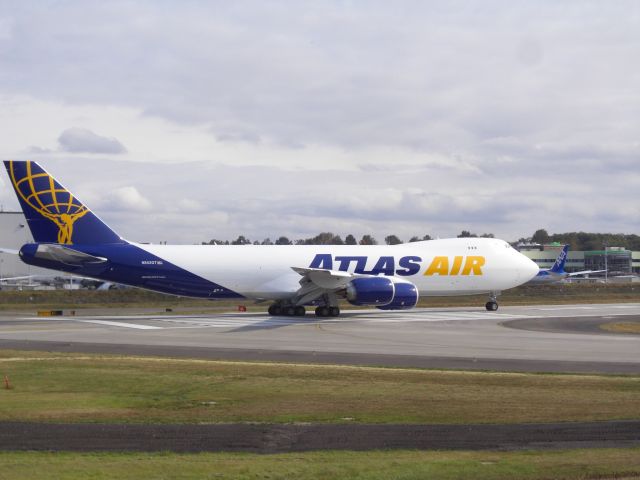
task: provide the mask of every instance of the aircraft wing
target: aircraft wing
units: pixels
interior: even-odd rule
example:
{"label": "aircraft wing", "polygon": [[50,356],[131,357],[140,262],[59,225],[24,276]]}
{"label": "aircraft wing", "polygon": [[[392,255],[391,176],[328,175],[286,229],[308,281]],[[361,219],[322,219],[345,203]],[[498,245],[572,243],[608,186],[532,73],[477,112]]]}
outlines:
{"label": "aircraft wing", "polygon": [[292,267],[293,270],[301,275],[300,283],[301,287],[296,293],[295,305],[303,305],[316,299],[327,293],[331,293],[344,288],[353,278],[362,276],[364,275],[353,274],[348,272],[324,269],[312,268]]}
{"label": "aircraft wing", "polygon": [[605,270],[586,270],[588,271],[583,271],[567,273],[568,276],[570,277],[574,276],[590,274],[597,273],[601,273],[607,271]]}

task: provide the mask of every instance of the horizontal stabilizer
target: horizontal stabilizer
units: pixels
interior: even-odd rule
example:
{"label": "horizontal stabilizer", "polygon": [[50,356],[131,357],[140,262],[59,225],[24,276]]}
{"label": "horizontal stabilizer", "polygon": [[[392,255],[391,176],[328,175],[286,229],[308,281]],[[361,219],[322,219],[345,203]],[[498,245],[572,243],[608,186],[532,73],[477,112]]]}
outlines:
{"label": "horizontal stabilizer", "polygon": [[71,248],[56,244],[39,244],[34,256],[40,259],[58,262],[73,266],[82,266],[88,264],[102,263],[107,262],[106,258],[94,256],[86,253],[75,250]]}

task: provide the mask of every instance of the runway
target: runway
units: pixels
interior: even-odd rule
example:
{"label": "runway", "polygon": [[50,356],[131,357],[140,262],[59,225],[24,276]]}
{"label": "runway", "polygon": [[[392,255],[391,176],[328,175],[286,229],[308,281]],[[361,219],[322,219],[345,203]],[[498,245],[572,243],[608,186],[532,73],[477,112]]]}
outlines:
{"label": "runway", "polygon": [[305,317],[271,317],[265,314],[237,313],[210,315],[167,315],[163,314],[129,315],[82,315],[46,318],[29,315],[0,315],[0,347],[25,349],[229,359],[332,363],[514,371],[622,373],[640,374],[640,335],[607,333],[597,328],[600,323],[640,320],[640,304],[627,304],[503,307],[497,312],[488,312],[479,308],[425,308],[399,312],[384,312],[377,310],[345,311],[340,318],[319,318],[309,314]]}

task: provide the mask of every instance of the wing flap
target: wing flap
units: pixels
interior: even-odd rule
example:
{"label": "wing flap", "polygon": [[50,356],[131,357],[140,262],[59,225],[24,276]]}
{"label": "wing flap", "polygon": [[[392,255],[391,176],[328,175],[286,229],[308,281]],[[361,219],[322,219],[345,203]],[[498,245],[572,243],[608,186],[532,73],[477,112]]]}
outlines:
{"label": "wing flap", "polygon": [[306,279],[318,288],[332,290],[343,288],[353,279],[355,275],[347,272],[323,269],[293,267],[291,268],[304,277],[301,283]]}
{"label": "wing flap", "polygon": [[335,296],[335,292],[345,288],[348,283],[354,278],[362,275],[341,271],[314,268],[290,267],[296,272],[302,276],[299,283],[301,287],[296,293],[294,303],[297,305],[304,305],[316,300],[324,295]]}

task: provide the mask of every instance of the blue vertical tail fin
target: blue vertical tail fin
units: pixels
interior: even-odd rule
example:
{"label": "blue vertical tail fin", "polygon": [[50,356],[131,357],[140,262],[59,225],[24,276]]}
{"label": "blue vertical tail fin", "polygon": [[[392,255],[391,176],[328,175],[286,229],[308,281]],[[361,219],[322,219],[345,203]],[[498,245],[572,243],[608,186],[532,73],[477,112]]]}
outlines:
{"label": "blue vertical tail fin", "polygon": [[550,270],[551,272],[556,273],[564,273],[564,268],[566,261],[568,255],[569,245],[564,245]]}
{"label": "blue vertical tail fin", "polygon": [[78,199],[35,162],[31,161],[5,161],[4,163],[34,239],[37,243],[87,244],[125,243],[125,241],[96,216]]}

